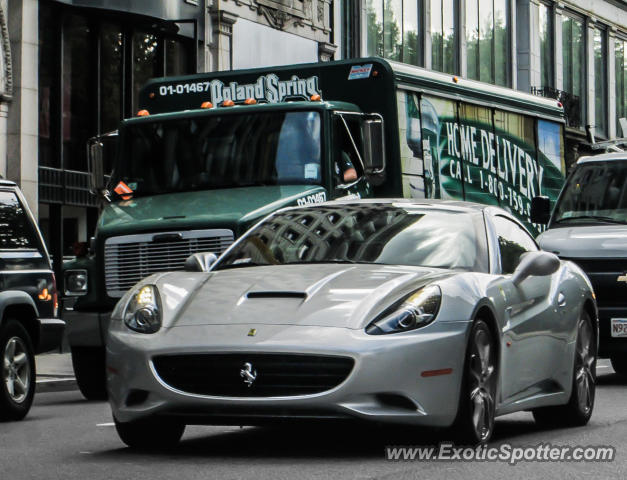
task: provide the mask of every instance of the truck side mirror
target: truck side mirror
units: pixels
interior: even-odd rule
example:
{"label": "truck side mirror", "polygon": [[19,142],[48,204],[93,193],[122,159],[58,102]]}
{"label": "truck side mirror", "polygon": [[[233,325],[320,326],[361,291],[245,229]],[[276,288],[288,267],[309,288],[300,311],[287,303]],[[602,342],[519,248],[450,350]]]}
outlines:
{"label": "truck side mirror", "polygon": [[549,197],[545,196],[537,196],[532,198],[530,213],[531,222],[538,224],[547,224],[549,221],[551,213],[550,201]]}
{"label": "truck side mirror", "polygon": [[384,127],[383,118],[377,114],[373,114],[365,118],[363,125],[364,151],[364,161],[365,173],[370,179],[377,178],[383,180],[383,176],[385,169],[385,156],[384,133]]}
{"label": "truck side mirror", "polygon": [[98,137],[95,137],[88,142],[88,166],[90,182],[90,188],[93,193],[99,192],[105,188],[104,166],[103,153],[103,145]]}
{"label": "truck side mirror", "polygon": [[217,261],[217,257],[214,253],[208,252],[202,252],[200,253],[196,253],[192,255],[187,258],[184,264],[184,270],[192,272],[207,272],[213,264]]}

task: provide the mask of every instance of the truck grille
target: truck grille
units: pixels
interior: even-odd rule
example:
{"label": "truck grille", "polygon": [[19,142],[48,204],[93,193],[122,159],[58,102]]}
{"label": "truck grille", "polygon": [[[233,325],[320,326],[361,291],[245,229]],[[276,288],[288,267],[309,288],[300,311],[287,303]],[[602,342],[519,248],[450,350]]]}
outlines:
{"label": "truck grille", "polygon": [[[295,354],[256,354],[239,353],[237,354],[209,354],[165,355],[154,357],[153,362],[156,372],[163,382],[178,390],[192,394],[233,397],[281,397],[313,394],[328,391],[342,383],[349,376],[355,361],[348,357]],[[246,364],[250,364],[249,371],[254,372],[255,378],[249,387],[246,383],[242,371],[246,369]]]}
{"label": "truck grille", "polygon": [[626,275],[627,271],[627,259],[621,258],[562,258],[565,260],[569,260],[579,265],[587,275],[594,289],[599,307],[627,307],[627,283],[618,281],[618,277]]}
{"label": "truck grille", "polygon": [[169,232],[121,236],[108,238],[105,242],[104,253],[104,261],[105,281],[107,293],[110,297],[120,297],[130,288],[143,278],[157,272],[183,270],[185,261],[190,255],[200,252],[212,252],[218,255],[225,251],[233,241],[234,237],[232,230],[222,229],[211,229],[209,230],[195,230],[180,232]]}

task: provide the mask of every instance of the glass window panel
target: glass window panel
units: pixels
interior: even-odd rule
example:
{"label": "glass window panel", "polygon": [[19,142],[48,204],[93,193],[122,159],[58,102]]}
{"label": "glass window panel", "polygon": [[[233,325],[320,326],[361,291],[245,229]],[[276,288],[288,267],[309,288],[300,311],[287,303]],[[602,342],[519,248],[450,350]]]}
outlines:
{"label": "glass window panel", "polygon": [[100,101],[101,105],[100,117],[101,123],[101,133],[108,132],[116,129],[118,124],[122,117],[121,102],[121,96],[123,60],[123,37],[120,25],[104,23],[101,27],[100,33],[101,49],[101,67],[100,71],[101,79]]}
{"label": "glass window panel", "polygon": [[508,4],[507,0],[494,0],[494,71],[495,75],[494,82],[498,85],[505,86],[509,85],[509,58],[508,11]]}
{"label": "glass window panel", "polygon": [[572,67],[573,89],[571,93],[579,97],[580,109],[580,117],[581,123],[583,125],[585,100],[584,89],[585,79],[584,81],[585,69],[584,46],[584,41],[583,22],[573,19],[572,22],[572,50],[573,56]]}
{"label": "glass window panel", "polygon": [[39,126],[38,130],[39,138],[39,164],[43,166],[60,167],[57,152],[53,145],[54,139],[51,124],[51,109],[56,104],[51,97],[55,84],[54,79],[56,72],[56,62],[58,58],[55,48],[56,42],[56,29],[50,27],[56,23],[51,8],[47,3],[41,3],[39,13],[39,74],[38,78],[39,86]]}
{"label": "glass window panel", "polygon": [[159,38],[154,34],[143,32],[135,32],[133,35],[133,114],[138,110],[138,93],[142,86],[150,79],[154,77],[161,76],[163,71],[163,65],[159,58]]}
{"label": "glass window panel", "polygon": [[467,0],[465,9],[466,17],[466,39],[467,61],[467,77],[473,79],[479,79],[478,72],[479,54],[478,50],[479,40],[479,19],[478,4],[476,0]]}
{"label": "glass window panel", "polygon": [[457,43],[455,27],[456,23],[456,0],[442,0],[442,28],[443,50],[443,71],[451,74],[456,73],[457,67]]}
{"label": "glass window panel", "polygon": [[625,98],[626,94],[625,75],[625,43],[627,43],[618,37],[615,41],[615,81],[616,89],[615,87],[616,107],[616,125],[617,137],[621,137],[623,135],[618,121],[621,117],[625,117]]}
{"label": "glass window panel", "polygon": [[402,0],[385,0],[384,19],[384,56],[392,60],[401,61],[402,39]]}
{"label": "glass window panel", "polygon": [[92,86],[89,80],[89,36],[90,32],[85,18],[77,15],[69,15],[67,19],[64,28],[63,57],[63,96],[62,107],[63,117],[62,128],[64,168],[86,171],[86,142],[89,137],[90,114],[93,110],[89,100],[89,92]]}
{"label": "glass window panel", "polygon": [[572,49],[572,19],[566,16],[562,16],[562,41],[563,63],[563,87],[564,91],[571,92],[573,91],[572,76],[571,74],[573,66]]}
{"label": "glass window panel", "polygon": [[383,0],[367,0],[367,54],[372,55],[383,56]]}
{"label": "glass window panel", "polygon": [[540,31],[540,55],[541,77],[541,86],[553,86],[553,30],[552,11],[550,7],[541,3],[539,7]]}
{"label": "glass window panel", "polygon": [[606,38],[605,31],[594,29],[594,59],[595,81],[595,118],[596,134],[603,137],[607,137],[607,95],[606,74],[607,68],[606,53]]}
{"label": "glass window panel", "polygon": [[493,83],[493,24],[494,26],[493,4],[492,0],[479,0],[479,55],[480,59],[479,72],[479,78],[481,81]]}
{"label": "glass window panel", "polygon": [[188,49],[187,43],[176,39],[167,39],[165,43],[166,47],[166,76],[175,76],[182,75],[193,72],[190,71],[190,62],[191,48]]}
{"label": "glass window panel", "polygon": [[442,19],[443,0],[430,0],[430,6],[431,16],[430,21],[432,60],[432,70],[443,71],[443,42]]}
{"label": "glass window panel", "polygon": [[405,0],[403,3],[403,62],[415,65],[421,65],[420,54],[421,44],[419,34],[419,15],[418,2],[414,0],[414,1]]}

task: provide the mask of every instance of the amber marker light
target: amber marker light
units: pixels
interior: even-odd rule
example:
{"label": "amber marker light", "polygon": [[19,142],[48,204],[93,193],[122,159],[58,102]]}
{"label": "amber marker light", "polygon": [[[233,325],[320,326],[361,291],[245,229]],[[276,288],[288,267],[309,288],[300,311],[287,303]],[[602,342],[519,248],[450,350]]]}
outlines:
{"label": "amber marker light", "polygon": [[257,103],[257,101],[253,98],[247,98],[244,102],[244,104],[249,105],[253,105]]}
{"label": "amber marker light", "polygon": [[204,101],[206,102],[202,102],[201,107],[203,109],[209,109],[213,108],[213,104],[209,101]]}
{"label": "amber marker light", "polygon": [[52,296],[49,292],[47,288],[43,288],[39,294],[38,293],[38,298],[43,301],[48,301],[52,300]]}
{"label": "amber marker light", "polygon": [[234,106],[234,104],[233,100],[227,99],[222,102],[222,106],[225,107],[229,107]]}
{"label": "amber marker light", "polygon": [[152,99],[156,98],[155,97],[155,93],[153,92],[152,92],[149,94],[149,98]]}
{"label": "amber marker light", "polygon": [[317,94],[313,94],[315,95],[311,95],[310,100],[316,102],[322,101],[321,100],[321,95]]}
{"label": "amber marker light", "polygon": [[452,79],[452,80],[454,83],[458,83],[459,82],[459,78],[457,76],[453,76]]}
{"label": "amber marker light", "polygon": [[452,368],[443,368],[445,369],[430,370],[421,372],[421,376],[424,377],[431,377],[451,374],[453,370]]}
{"label": "amber marker light", "polygon": [[143,110],[139,110],[137,113],[137,116],[143,117],[145,116],[149,116],[150,114],[148,110],[144,109]]}

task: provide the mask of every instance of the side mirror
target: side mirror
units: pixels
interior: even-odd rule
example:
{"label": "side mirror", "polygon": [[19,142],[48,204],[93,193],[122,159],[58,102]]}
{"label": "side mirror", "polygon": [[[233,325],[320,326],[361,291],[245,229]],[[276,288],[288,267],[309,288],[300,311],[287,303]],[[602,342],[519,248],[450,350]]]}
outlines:
{"label": "side mirror", "polygon": [[541,224],[547,224],[549,221],[551,213],[550,201],[549,197],[545,196],[537,196],[533,198],[531,204],[530,217],[532,223]]}
{"label": "side mirror", "polygon": [[528,252],[523,254],[519,264],[513,274],[512,281],[515,285],[517,285],[530,276],[545,276],[553,274],[559,269],[560,261],[558,257],[553,253],[542,251],[537,251],[533,252]]}
{"label": "side mirror", "polygon": [[187,258],[184,264],[184,270],[192,272],[207,272],[213,264],[217,261],[217,257],[214,253],[208,252],[202,252],[191,255]]}
{"label": "side mirror", "polygon": [[363,125],[364,153],[364,160],[365,174],[371,178],[380,178],[382,183],[385,169],[385,156],[384,133],[384,126],[383,119],[380,115],[374,114],[369,116],[364,120]]}
{"label": "side mirror", "polygon": [[88,143],[88,166],[90,181],[90,188],[93,193],[101,192],[105,187],[105,185],[103,151],[104,150],[103,145],[98,137],[94,137]]}

